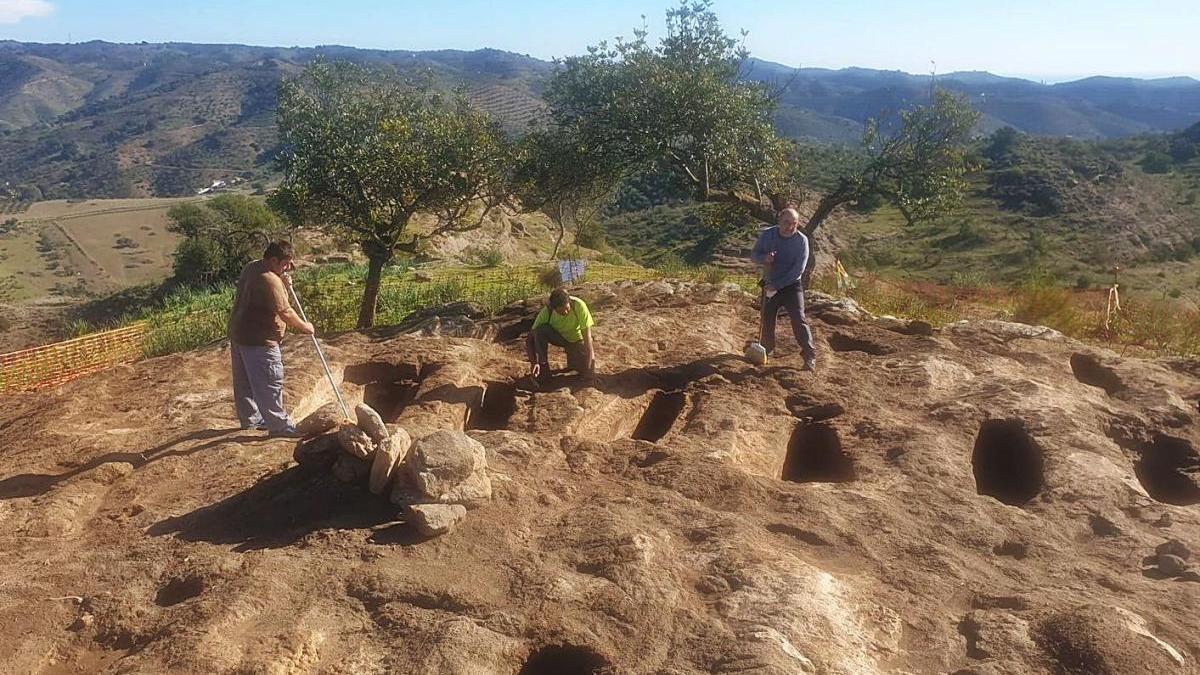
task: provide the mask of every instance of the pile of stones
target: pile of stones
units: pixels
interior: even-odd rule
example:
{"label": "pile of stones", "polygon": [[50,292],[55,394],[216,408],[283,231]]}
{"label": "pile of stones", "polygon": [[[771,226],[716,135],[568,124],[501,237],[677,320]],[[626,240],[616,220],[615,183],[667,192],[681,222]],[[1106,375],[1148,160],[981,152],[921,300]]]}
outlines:
{"label": "pile of stones", "polygon": [[413,441],[408,431],[399,426],[385,424],[379,414],[365,403],[355,406],[356,423],[344,419],[339,404],[331,403],[320,408],[296,425],[301,438],[292,455],[297,463],[312,470],[329,472],[340,481],[365,487],[374,494],[389,497],[392,503],[404,508],[407,520],[424,536],[436,536],[452,531],[466,516],[467,510],[483,505],[491,499],[492,487],[487,471],[486,454],[482,445],[461,431],[439,430]]}

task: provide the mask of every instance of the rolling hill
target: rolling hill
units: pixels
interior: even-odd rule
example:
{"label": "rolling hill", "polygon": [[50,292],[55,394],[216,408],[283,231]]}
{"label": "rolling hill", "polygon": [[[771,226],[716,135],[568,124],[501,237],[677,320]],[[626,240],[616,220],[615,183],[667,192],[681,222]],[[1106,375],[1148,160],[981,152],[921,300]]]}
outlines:
{"label": "rolling hill", "polygon": [[[273,112],[278,81],[321,56],[392,65],[402,70],[428,69],[443,84],[465,84],[473,100],[515,134],[540,110],[540,85],[554,64],[527,56],[496,50],[384,51],[335,46],[296,48],[172,43],[162,44],[34,44],[0,40],[0,185],[39,198],[182,196],[219,178],[238,176],[252,181],[268,179],[275,145]],[[1188,78],[1145,80],[1097,77],[1053,86],[974,71],[938,76],[938,85],[964,93],[984,113],[983,132],[1008,125],[1029,134],[1108,138],[1181,129],[1200,120],[1200,81]],[[795,138],[850,144],[858,138],[865,120],[920,100],[929,91],[929,76],[865,69],[803,69],[752,59],[745,77],[783,86],[777,120],[780,131]]]}

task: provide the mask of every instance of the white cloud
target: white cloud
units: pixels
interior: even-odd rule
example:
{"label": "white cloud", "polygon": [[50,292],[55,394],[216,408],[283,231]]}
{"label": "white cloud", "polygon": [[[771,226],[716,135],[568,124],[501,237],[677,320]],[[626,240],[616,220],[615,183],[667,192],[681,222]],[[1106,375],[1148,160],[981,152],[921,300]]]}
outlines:
{"label": "white cloud", "polygon": [[0,24],[14,24],[24,19],[29,18],[45,17],[52,13],[54,9],[53,5],[46,0],[0,0]]}

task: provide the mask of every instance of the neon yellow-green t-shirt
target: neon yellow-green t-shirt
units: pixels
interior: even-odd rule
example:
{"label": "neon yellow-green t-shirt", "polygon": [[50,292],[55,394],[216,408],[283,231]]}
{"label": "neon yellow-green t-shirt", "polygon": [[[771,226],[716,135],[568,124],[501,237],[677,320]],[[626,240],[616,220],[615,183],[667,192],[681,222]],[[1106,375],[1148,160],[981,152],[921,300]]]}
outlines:
{"label": "neon yellow-green t-shirt", "polygon": [[580,342],[583,338],[583,330],[593,326],[594,322],[586,303],[581,299],[571,296],[571,311],[564,315],[544,307],[536,316],[532,327],[536,328],[547,323],[568,342],[575,343]]}

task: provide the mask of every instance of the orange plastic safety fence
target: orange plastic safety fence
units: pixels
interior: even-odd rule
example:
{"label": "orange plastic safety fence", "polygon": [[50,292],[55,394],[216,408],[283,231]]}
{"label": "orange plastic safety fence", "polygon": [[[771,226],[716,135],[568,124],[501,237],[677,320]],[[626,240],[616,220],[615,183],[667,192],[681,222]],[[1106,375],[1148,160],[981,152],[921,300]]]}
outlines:
{"label": "orange plastic safety fence", "polygon": [[122,328],[90,334],[77,338],[0,355],[0,393],[45,389],[54,387],[81,376],[121,363],[133,361],[143,356],[147,329],[146,322],[139,322]]}

